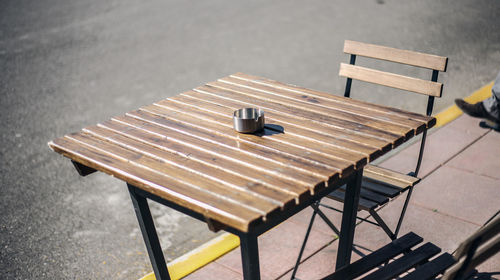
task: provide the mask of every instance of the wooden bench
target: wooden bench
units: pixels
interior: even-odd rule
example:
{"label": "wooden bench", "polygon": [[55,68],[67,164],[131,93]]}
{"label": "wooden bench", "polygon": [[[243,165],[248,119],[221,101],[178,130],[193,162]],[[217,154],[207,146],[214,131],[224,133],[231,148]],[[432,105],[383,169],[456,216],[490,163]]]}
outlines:
{"label": "wooden bench", "polygon": [[436,257],[441,251],[439,247],[429,242],[415,248],[419,244],[423,242],[423,238],[411,232],[395,240],[374,252],[351,264],[343,267],[327,277],[323,280],[375,279],[379,280],[395,278],[405,280],[415,280],[436,279],[440,274],[444,274],[440,280],[453,280],[467,279],[476,272],[474,268],[500,251],[500,215],[469,237],[460,245],[453,255],[445,252]]}

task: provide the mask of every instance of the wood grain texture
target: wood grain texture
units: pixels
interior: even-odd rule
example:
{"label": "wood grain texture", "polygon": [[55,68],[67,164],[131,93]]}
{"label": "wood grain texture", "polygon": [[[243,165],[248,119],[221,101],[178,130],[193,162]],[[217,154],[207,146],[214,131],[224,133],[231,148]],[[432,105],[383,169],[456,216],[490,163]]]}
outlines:
{"label": "wood grain texture", "polygon": [[[286,116],[270,111],[265,111],[265,117],[267,121],[267,126],[279,131],[284,131],[285,126],[287,129],[286,133],[294,133],[299,136],[306,137],[320,141],[321,143],[328,142],[333,145],[337,143],[345,149],[349,150],[351,145],[363,146],[384,151],[391,149],[391,144],[388,144],[386,140],[371,135],[361,134],[354,131],[333,127],[315,125],[314,123],[306,122],[300,119]],[[235,110],[242,107],[240,104],[230,102],[218,103],[216,99],[209,100],[198,93],[195,92],[190,95],[180,95],[167,99],[186,107],[192,107],[200,111],[205,111],[209,113],[230,115]],[[375,151],[373,155],[375,157],[379,156]]]}
{"label": "wood grain texture", "polygon": [[377,84],[404,90],[437,97],[441,97],[442,93],[442,84],[437,82],[428,81],[391,73],[348,64],[341,63],[339,73],[340,76]]}
{"label": "wood grain texture", "polygon": [[303,161],[309,164],[323,168],[332,172],[341,172],[341,174],[349,173],[353,171],[353,165],[357,166],[366,164],[366,160],[359,160],[360,154],[343,150],[335,147],[326,147],[317,145],[315,146],[307,139],[291,136],[266,128],[261,132],[251,135],[237,133],[232,127],[232,118],[228,115],[224,117],[216,114],[212,114],[188,110],[189,107],[180,108],[177,106],[172,106],[174,102],[169,102],[159,106],[149,106],[141,108],[141,110],[154,114],[160,117],[172,119],[191,125],[195,125],[197,119],[203,118],[206,122],[200,128],[234,140],[244,142],[257,147],[261,147],[271,152],[275,152],[295,158],[296,161]]}
{"label": "wood grain texture", "polygon": [[[190,208],[209,217],[212,216],[217,220],[241,230],[246,231],[250,225],[258,221],[262,216],[258,213],[251,211],[236,204],[226,201],[218,201],[217,197],[204,192],[197,193],[193,194],[193,189],[186,185],[172,180],[165,176],[152,171],[146,168],[139,168],[129,163],[126,159],[110,157],[107,153],[90,149],[78,142],[72,141],[66,138],[59,138],[49,143],[51,148],[67,157],[77,161],[83,164],[118,178],[154,194],[174,202],[182,206]],[[216,205],[212,204],[217,201]]]}
{"label": "wood grain texture", "polygon": [[231,77],[270,87],[279,90],[284,90],[288,96],[297,96],[312,103],[329,102],[345,104],[352,107],[356,107],[367,112],[381,112],[388,115],[421,121],[427,124],[429,128],[435,125],[436,121],[434,117],[419,114],[381,105],[335,95],[319,91],[288,84],[282,83],[278,81],[242,73],[235,73],[229,77]]}
{"label": "wood grain texture", "polygon": [[[191,147],[213,151],[216,150],[222,154],[226,154],[232,158],[237,160],[250,161],[256,166],[272,170],[276,169],[281,170],[283,166],[288,166],[289,168],[280,172],[275,172],[275,174],[285,175],[294,180],[299,180],[306,184],[309,184],[318,180],[328,180],[330,174],[334,174],[334,171],[314,165],[310,162],[299,160],[299,157],[295,157],[268,149],[264,147],[236,139],[228,139],[220,135],[205,130],[200,127],[191,126],[178,120],[172,119],[167,119],[141,110],[128,113],[127,117],[116,118],[115,120],[126,123],[130,125],[138,125],[144,128],[148,131],[163,133],[167,132],[170,137],[180,139],[185,144]],[[184,128],[181,133],[177,134],[175,130],[180,127]]]}
{"label": "wood grain texture", "polygon": [[[265,141],[266,145],[272,145],[286,153],[288,151],[296,151],[295,154],[305,154],[301,157],[307,158],[314,157],[316,161],[324,161],[326,157],[358,166],[366,164],[365,160],[359,161],[359,155],[369,156],[370,159],[376,157],[381,153],[378,149],[342,139],[331,137],[298,127],[290,126],[282,122],[267,118],[266,130],[258,135],[268,141]],[[234,132],[231,123],[231,116],[234,109],[215,107],[216,111],[205,111],[196,107],[192,107],[190,103],[164,102],[159,102],[158,106],[180,113],[182,113],[212,121],[217,126],[224,126],[225,133],[222,134],[231,137],[238,136],[239,139],[246,139],[255,142],[253,138],[251,138],[247,135],[242,135]],[[334,162],[332,162],[333,166],[339,166]],[[216,130],[220,131],[221,127],[217,127]],[[197,104],[197,99],[192,101]]]}
{"label": "wood grain texture", "polygon": [[[304,169],[309,166],[294,162],[289,164],[285,161],[280,161],[285,156],[278,154],[268,154],[266,150],[256,149],[246,144],[235,141],[224,140],[219,137],[193,129],[189,130],[176,131],[176,129],[182,128],[182,124],[160,120],[154,123],[128,116],[112,118],[112,122],[106,122],[102,125],[109,127],[115,127],[119,124],[123,125],[126,132],[130,131],[130,127],[135,128],[144,133],[165,136],[169,139],[183,145],[183,149],[178,152],[190,153],[193,149],[203,151],[215,155],[220,155],[235,162],[239,162],[251,168],[290,180],[294,181],[298,184],[310,186],[312,190],[323,186],[328,176],[317,173],[319,172],[311,173]],[[213,136],[220,142],[213,142],[209,140]]]}
{"label": "wood grain texture", "polygon": [[162,149],[134,139],[118,134],[104,127],[94,126],[83,129],[85,133],[89,134],[98,139],[103,140],[123,148],[135,151],[149,157],[156,159],[162,163],[174,166],[190,172],[204,176],[208,176],[208,179],[235,189],[235,191],[248,193],[259,199],[266,200],[283,208],[292,203],[297,196],[279,187],[279,184],[271,184],[254,178],[242,176],[240,172],[232,172],[226,169],[219,168],[215,165],[209,163],[215,159],[211,158],[210,161],[197,160],[195,156],[186,156],[178,154],[172,150]]}
{"label": "wood grain texture", "polygon": [[[396,115],[390,115],[386,113],[374,111],[367,111],[366,109],[353,106],[351,106],[347,99],[342,102],[333,102],[329,100],[312,98],[296,93],[291,93],[287,91],[267,86],[236,78],[228,77],[227,78],[219,79],[220,82],[233,86],[242,87],[251,91],[262,93],[260,96],[264,96],[280,102],[285,102],[290,99],[292,105],[294,104],[300,107],[310,108],[313,110],[319,110],[326,113],[343,114],[349,116],[358,116],[362,118],[377,120],[382,123],[389,123],[401,127],[412,128],[417,127],[417,133],[420,133],[425,127],[425,122],[418,120],[414,120],[410,118]],[[222,85],[219,82],[218,87],[227,88]],[[304,102],[304,105],[299,104]]]}
{"label": "wood grain texture", "polygon": [[[135,110],[49,142],[49,147],[80,165],[109,174],[151,193],[203,215],[216,228],[230,227],[245,232],[288,209],[296,207],[327,186],[350,174],[433,124],[434,119],[417,114],[352,100],[244,74],[238,73],[178,95]],[[239,134],[232,129],[232,112],[243,107],[258,107],[265,111],[266,125],[263,131],[253,134]],[[385,171],[367,168],[366,174],[373,174],[374,179],[388,178],[398,184],[406,183],[405,177],[391,176]],[[375,194],[369,193],[372,199],[379,199]]]}
{"label": "wood grain texture", "polygon": [[236,94],[234,92],[208,86],[195,88],[196,92],[205,95],[203,96],[198,95],[191,92],[185,94],[203,99],[214,101],[218,100],[218,104],[231,102],[233,104],[237,104],[241,107],[258,107],[268,112],[272,112],[291,118],[296,118],[300,120],[304,123],[310,122],[319,127],[324,126],[337,128],[356,132],[365,135],[373,136],[396,142],[402,137],[407,139],[413,137],[413,131],[409,131],[404,135],[358,123],[354,120],[340,119],[331,117],[326,115],[304,110],[275,102],[266,101],[242,95]]}
{"label": "wood grain texture", "polygon": [[344,53],[352,54],[367,57],[384,60],[431,69],[441,71],[446,71],[448,58],[419,52],[398,49],[394,48],[371,44],[354,41],[346,40],[344,44]]}
{"label": "wood grain texture", "polygon": [[[412,186],[419,182],[421,179],[411,176],[410,176],[384,168],[372,165],[367,165],[364,169],[364,173],[367,177],[375,179],[379,179],[384,178],[391,180],[394,184],[394,185],[403,187]],[[401,181],[402,185],[395,183]],[[386,181],[385,179],[380,181]]]}
{"label": "wood grain texture", "polygon": [[287,98],[262,92],[248,87],[243,87],[238,84],[234,84],[219,82],[214,82],[212,83],[208,83],[207,85],[253,98],[256,98],[265,101],[281,104],[302,110],[323,115],[341,120],[353,121],[374,128],[386,130],[398,134],[410,134],[414,135],[415,133],[413,127],[418,126],[423,126],[423,124],[413,125],[407,123],[403,124],[399,124],[395,121],[380,118],[378,119],[371,116],[342,111],[335,108],[327,108],[314,104],[301,102]]}
{"label": "wood grain texture", "polygon": [[[256,184],[263,184],[277,191],[292,195],[298,203],[309,196],[308,186],[300,182],[280,176],[276,176],[272,171],[262,172],[258,169],[248,168],[247,162],[229,159],[220,155],[205,151],[196,149],[189,149],[184,146],[180,143],[161,135],[151,134],[138,129],[128,127],[120,123],[111,122],[107,122],[94,127],[89,127],[84,129],[85,132],[98,133],[100,137],[104,131],[110,131],[111,135],[106,137],[114,140],[121,139],[120,141],[128,141],[126,139],[131,139],[160,150],[163,152],[173,153],[186,159],[212,166],[225,172],[224,175],[231,174],[237,175],[244,178],[247,182],[248,186],[250,187]],[[182,152],[188,149],[190,152]]]}
{"label": "wood grain texture", "polygon": [[264,217],[269,213],[273,212],[280,205],[274,201],[266,199],[254,199],[257,197],[262,197],[254,193],[247,191],[242,183],[238,184],[231,183],[227,180],[222,180],[202,170],[186,169],[174,164],[165,164],[166,162],[157,157],[152,157],[140,151],[125,148],[103,140],[96,138],[91,135],[82,133],[66,136],[66,138],[84,145],[89,149],[106,154],[111,158],[116,159],[126,159],[133,166],[141,169],[147,169],[167,177],[171,180],[190,187],[192,193],[203,192],[212,195],[220,200],[226,200],[230,202],[239,204],[248,210],[258,213]]}

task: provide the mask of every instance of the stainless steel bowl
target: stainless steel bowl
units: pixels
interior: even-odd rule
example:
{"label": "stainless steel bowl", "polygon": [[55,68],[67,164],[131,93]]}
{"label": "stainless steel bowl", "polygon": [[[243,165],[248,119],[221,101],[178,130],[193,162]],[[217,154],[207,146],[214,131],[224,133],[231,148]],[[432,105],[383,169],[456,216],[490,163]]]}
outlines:
{"label": "stainless steel bowl", "polygon": [[254,108],[245,108],[234,111],[233,116],[233,125],[235,130],[241,133],[253,133],[262,130],[264,127],[265,122],[264,115],[264,111],[260,109]]}

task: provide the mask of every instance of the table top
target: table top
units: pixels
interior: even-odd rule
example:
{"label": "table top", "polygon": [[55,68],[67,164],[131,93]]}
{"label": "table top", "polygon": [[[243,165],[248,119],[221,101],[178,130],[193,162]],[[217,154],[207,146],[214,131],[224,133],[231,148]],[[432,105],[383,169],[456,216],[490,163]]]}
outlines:
{"label": "table top", "polygon": [[[241,73],[237,73],[178,95],[86,128],[49,142],[51,148],[76,162],[111,175],[157,196],[201,214],[206,218],[245,232],[255,225],[266,222],[268,217],[297,205],[318,191],[348,175],[427,128],[432,127],[436,122],[435,118],[338,96]],[[256,107],[264,110],[266,124],[264,131],[254,134],[241,134],[233,130],[232,115],[234,111],[245,107]]]}

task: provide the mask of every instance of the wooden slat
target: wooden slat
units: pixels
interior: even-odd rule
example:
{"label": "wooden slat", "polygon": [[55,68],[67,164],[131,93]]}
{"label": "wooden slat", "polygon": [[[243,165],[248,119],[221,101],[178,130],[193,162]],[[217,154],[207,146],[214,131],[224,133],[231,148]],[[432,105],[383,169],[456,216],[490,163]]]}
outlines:
{"label": "wooden slat", "polygon": [[[358,211],[363,210],[367,211],[374,208],[378,207],[378,203],[359,197]],[[326,197],[343,203],[345,199],[345,192],[343,191],[337,190],[328,194]]]}
{"label": "wooden slat", "polygon": [[133,150],[150,157],[160,160],[160,161],[183,169],[189,171],[211,177],[216,181],[235,189],[236,191],[249,193],[259,199],[263,199],[280,206],[283,210],[288,205],[293,203],[297,196],[293,195],[274,185],[269,186],[253,178],[240,176],[240,173],[230,172],[202,161],[197,161],[191,156],[183,156],[177,153],[164,150],[156,147],[118,134],[105,128],[96,126],[84,128],[84,132],[90,134],[99,139],[107,141],[117,146]]}
{"label": "wooden slat", "polygon": [[284,90],[291,94],[295,93],[300,94],[300,98],[307,100],[314,103],[317,102],[327,102],[329,101],[341,103],[347,103],[351,106],[358,107],[363,110],[369,111],[380,112],[392,115],[421,121],[427,123],[428,129],[436,124],[436,119],[432,117],[406,111],[399,109],[367,102],[355,99],[347,98],[315,90],[313,90],[297,86],[283,83],[265,78],[250,75],[242,73],[237,73],[230,76],[232,77],[275,88],[280,90]]}
{"label": "wooden slat", "polygon": [[270,97],[276,96],[282,98],[309,105],[313,108],[327,109],[336,112],[342,112],[361,117],[378,120],[383,123],[388,122],[401,126],[415,129],[417,133],[421,133],[426,126],[425,122],[398,115],[389,114],[385,112],[374,111],[370,111],[350,104],[350,99],[345,99],[344,102],[337,102],[329,100],[314,98],[309,98],[301,94],[280,89],[269,86],[256,83],[242,79],[230,77],[226,77],[218,80],[220,82],[238,86],[261,92]]}
{"label": "wooden slat", "polygon": [[[286,127],[286,133],[299,137],[312,139],[321,144],[327,143],[332,145],[336,145],[347,150],[360,151],[369,154],[371,161],[379,156],[381,152],[385,152],[391,149],[391,145],[381,139],[358,134],[348,131],[325,126],[321,127],[294,118],[290,118],[266,110],[265,117],[268,126],[278,131],[282,131]],[[180,95],[158,102],[159,106],[165,102],[172,101],[184,107],[191,107],[199,111],[227,116],[242,106],[226,102],[224,106],[195,98],[191,96]]]}
{"label": "wooden slat", "polygon": [[386,265],[372,273],[362,278],[364,280],[385,280],[392,279],[401,274],[421,263],[427,260],[441,251],[442,250],[432,243],[426,243],[418,248],[406,254],[394,261]]}
{"label": "wooden slat", "polygon": [[372,181],[377,184],[379,185],[383,185],[397,189],[401,192],[410,186],[406,183],[398,180],[395,180],[391,178],[385,177],[375,173],[368,173],[366,172],[363,174],[365,179],[368,181]]}
{"label": "wooden slat", "polygon": [[362,187],[360,191],[360,193],[361,197],[365,198],[365,199],[373,201],[380,205],[382,205],[388,202],[389,200],[389,198],[387,197],[372,191],[369,189],[364,188]]}
{"label": "wooden slat", "polygon": [[[389,200],[387,197],[371,191],[371,190],[363,188],[361,188],[360,193],[360,198],[375,202],[377,205],[381,205],[389,201]],[[346,188],[345,184],[344,186],[340,187],[339,190],[340,192],[344,192],[345,194]]]}
{"label": "wooden slat", "polygon": [[193,192],[199,191],[209,193],[222,200],[226,200],[258,213],[264,217],[278,209],[279,202],[263,199],[259,196],[262,199],[256,199],[256,194],[249,192],[243,188],[227,181],[218,179],[210,174],[203,173],[199,171],[193,170],[188,171],[173,164],[167,164],[161,161],[157,158],[153,158],[146,155],[144,153],[124,148],[106,141],[99,139],[88,134],[79,133],[67,136],[67,138],[80,143],[90,149],[98,151],[107,154],[113,158],[121,158],[127,160],[132,165],[151,170],[160,174],[164,174],[172,180],[178,181],[191,187]]}
{"label": "wooden slat", "polygon": [[[397,172],[384,168],[373,165],[367,165],[364,170],[364,175],[368,177],[369,178],[377,178],[381,179],[380,178],[375,176],[378,175],[386,178],[392,180],[401,182],[406,185],[408,186],[412,186],[419,182],[421,180],[418,178],[414,177]],[[402,186],[400,185],[395,185],[398,186]],[[383,180],[381,181],[385,181],[387,180]]]}
{"label": "wooden slat", "polygon": [[322,279],[326,280],[338,280],[353,279],[360,276],[381,264],[407,250],[423,241],[421,237],[411,232],[395,240],[374,252],[349,265],[342,267],[333,274]]}
{"label": "wooden slat", "polygon": [[[390,200],[388,197],[377,193],[370,190],[362,187],[360,191],[359,210],[363,210],[367,211],[373,209],[386,203]],[[326,196],[327,197],[338,201],[343,203],[345,199],[345,195],[346,187],[342,185],[342,187],[335,191]]]}
{"label": "wooden slat", "polygon": [[[255,91],[232,85],[219,82],[207,83],[207,85],[212,87],[222,89],[229,92],[240,94],[245,96],[274,104],[283,104],[281,105],[292,107],[296,109],[322,115],[325,117],[335,118],[341,120],[351,121],[378,129],[388,131],[395,134],[399,134],[407,136],[409,138],[415,134],[414,129],[407,126],[402,126],[386,121],[379,121],[359,115],[341,111],[339,110],[334,110],[322,107],[319,107],[313,104],[309,104],[292,100]],[[234,95],[234,97],[239,96],[240,95]]]}
{"label": "wooden slat", "polygon": [[[288,125],[288,124],[280,122],[272,122],[268,117],[266,112],[266,120],[267,127],[281,133],[276,133],[270,136],[262,135],[264,138],[275,141],[279,141],[283,143],[288,142],[292,144],[298,144],[303,143],[300,149],[320,149],[322,153],[327,155],[334,151],[340,157],[348,160],[357,162],[360,155],[369,156],[376,154],[378,150],[367,146],[349,142],[332,137],[316,133]],[[220,107],[215,111],[205,111],[192,106],[188,103],[179,104],[170,100],[165,100],[157,103],[156,105],[177,111],[179,113],[185,113],[212,120],[216,123],[225,126],[233,131],[232,117],[234,110],[228,107]],[[243,136],[238,133],[231,133],[235,135]]]}
{"label": "wooden slat", "polygon": [[[383,195],[387,197],[393,198],[400,194],[404,189],[408,187],[406,184],[403,189],[403,187],[396,186],[382,181],[372,179],[365,176],[363,179],[362,183],[362,187],[364,188]],[[400,183],[399,181],[396,183]]]}
{"label": "wooden slat", "polygon": [[377,45],[353,41],[345,40],[344,47],[344,53],[352,54],[372,58],[390,61],[425,68],[442,71],[446,71],[446,68],[448,59],[445,57],[412,51],[399,49]]}
{"label": "wooden slat", "polygon": [[249,229],[250,226],[261,221],[262,216],[239,205],[225,200],[220,200],[214,195],[204,192],[194,192],[190,186],[148,169],[132,165],[125,159],[111,157],[107,154],[96,150],[90,149],[79,143],[66,138],[58,138],[48,144],[55,151],[62,154],[67,157],[80,163],[116,177],[144,190],[197,212],[202,213],[209,218],[213,218],[220,222],[245,232]]}
{"label": "wooden slat", "polygon": [[377,84],[427,95],[437,97],[441,97],[442,93],[442,84],[437,82],[428,81],[396,74],[381,71],[353,65],[341,63],[339,73],[340,76]]}
{"label": "wooden slat", "polygon": [[[380,140],[386,143],[388,142],[393,145],[397,145],[404,142],[405,138],[404,136],[397,135],[360,125],[358,126],[352,126],[351,123],[347,123],[348,128],[343,126],[344,122],[329,118],[328,117],[329,123],[315,121],[308,118],[295,115],[293,112],[281,111],[275,109],[271,107],[259,106],[261,108],[265,110],[266,118],[269,116],[282,122],[296,124],[298,127],[301,123],[303,127],[314,128],[319,132],[326,134],[330,131],[341,131],[344,135],[353,136],[357,136],[362,139],[375,139]],[[190,98],[222,106],[226,106],[234,108],[239,108],[251,106],[255,106],[254,104],[226,98],[219,96],[214,88],[208,87],[203,90],[199,89],[195,91],[186,92],[180,95]]]}
{"label": "wooden slat", "polygon": [[[244,106],[256,107],[279,114],[300,119],[306,122],[312,122],[320,126],[332,126],[349,130],[356,131],[366,134],[384,138],[385,139],[394,139],[394,143],[400,138],[406,138],[414,135],[411,131],[406,135],[404,135],[388,132],[384,130],[375,128],[357,123],[353,121],[333,118],[328,116],[308,111],[301,110],[293,107],[273,102],[265,101],[240,95],[236,95],[232,92],[207,86],[195,88],[195,92],[204,94],[206,99],[206,95],[210,95],[214,97],[239,103]],[[191,92],[185,94],[189,96],[197,96]]]}
{"label": "wooden slat", "polygon": [[398,279],[405,280],[416,280],[433,279],[437,276],[445,271],[449,267],[456,262],[454,258],[448,253],[444,253],[439,256],[431,261],[421,265],[407,275]]}
{"label": "wooden slat", "polygon": [[[209,133],[205,139],[205,134],[194,129],[190,130],[186,130],[180,123],[170,122],[172,127],[162,126],[134,118],[130,117],[116,117],[110,122],[105,122],[100,125],[113,129],[113,128],[128,133],[135,133],[136,136],[147,138],[151,134],[162,136],[183,146],[182,153],[189,153],[194,149],[206,152],[215,155],[219,155],[229,160],[243,164],[248,167],[253,169],[257,172],[265,172],[271,175],[277,176],[291,180],[310,189],[311,192],[324,187],[325,183],[328,179],[328,176],[309,172],[299,167],[294,166],[291,164],[300,165],[290,160],[283,160],[284,156],[278,154],[274,155],[265,151],[250,147],[244,143],[240,143],[233,141],[228,141],[223,144],[219,142],[211,142]],[[190,132],[195,135],[189,135],[185,133]],[[317,170],[309,166],[310,169]]]}
{"label": "wooden slat", "polygon": [[[293,195],[298,203],[304,199],[310,197],[307,185],[296,180],[281,176],[277,176],[272,172],[259,172],[260,170],[249,167],[247,162],[243,161],[236,161],[212,152],[199,149],[190,149],[172,139],[162,135],[148,133],[139,129],[129,127],[120,123],[112,122],[108,122],[100,125],[98,127],[114,132],[113,140],[123,136],[165,151],[171,152],[183,157],[204,163],[208,165],[212,165],[229,173],[236,174],[246,179],[250,182],[254,180],[265,185],[279,189],[279,191]],[[94,127],[88,127],[84,131],[96,132]]]}
{"label": "wooden slat", "polygon": [[[210,134],[210,138],[202,138],[209,139],[212,143],[228,147],[232,147],[237,150],[242,150],[247,151],[252,156],[257,158],[259,154],[266,161],[272,160],[284,166],[289,165],[295,167],[298,171],[307,175],[316,174],[316,177],[326,181],[337,172],[352,172],[353,168],[352,164],[338,161],[318,158],[312,157],[315,160],[305,160],[301,157],[290,153],[281,152],[284,148],[279,144],[272,148],[267,147],[272,145],[262,140],[263,137],[255,135],[240,135],[232,130],[226,131],[235,137],[230,138],[206,129],[205,128],[217,129],[208,122],[204,123],[203,128],[192,124],[186,120],[194,121],[192,117],[191,118],[177,114],[176,118],[165,118],[161,116],[153,114],[143,110],[129,112],[127,115],[131,117],[157,125],[170,127],[177,125],[181,125],[191,133],[200,137],[205,137]],[[272,134],[276,132],[264,129],[263,134]],[[296,153],[301,153],[298,148]]]}
{"label": "wooden slat", "polygon": [[296,160],[310,160],[310,163],[324,166],[342,174],[353,171],[353,165],[360,168],[366,164],[366,156],[359,152],[350,152],[328,144],[322,145],[314,145],[315,143],[306,138],[301,138],[267,129],[262,132],[258,133],[258,138],[251,134],[242,134],[234,131],[232,124],[232,119],[231,114],[224,116],[197,111],[189,110],[189,107],[178,108],[180,107],[172,102],[163,102],[156,105],[143,107],[141,110],[163,117],[186,123],[189,125],[196,125],[197,120],[202,119],[206,122],[199,129],[204,129],[229,138],[234,140],[243,141],[249,144],[270,149],[296,158]]}
{"label": "wooden slat", "polygon": [[372,127],[385,130],[399,134],[414,133],[415,127],[421,130],[426,126],[422,122],[415,123],[411,123],[415,121],[410,120],[405,123],[385,118],[386,119],[380,118],[357,112],[347,112],[334,107],[325,107],[305,102],[298,101],[280,96],[259,91],[250,87],[235,83],[226,83],[222,81],[234,81],[235,79],[226,78],[228,79],[222,79],[221,82],[216,82],[208,83],[207,85],[252,97],[267,101],[283,104],[304,110],[321,114],[339,119],[354,121]]}

